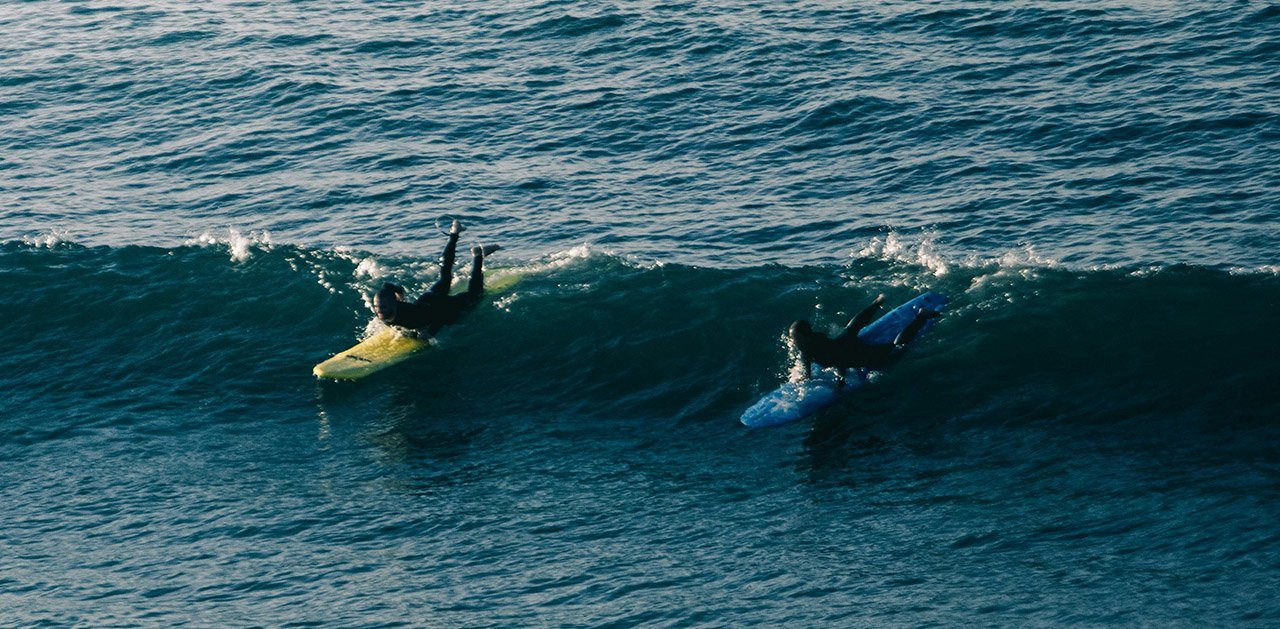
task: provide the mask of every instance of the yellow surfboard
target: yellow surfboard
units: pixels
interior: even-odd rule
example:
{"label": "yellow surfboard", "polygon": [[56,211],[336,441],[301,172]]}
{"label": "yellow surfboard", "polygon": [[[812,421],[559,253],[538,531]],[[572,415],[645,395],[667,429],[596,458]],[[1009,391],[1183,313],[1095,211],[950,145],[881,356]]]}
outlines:
{"label": "yellow surfboard", "polygon": [[313,374],[320,378],[343,379],[359,379],[403,361],[409,358],[419,351],[430,346],[430,341],[418,338],[398,329],[389,327],[381,330],[354,346],[313,367]]}
{"label": "yellow surfboard", "polygon": [[[416,336],[413,332],[393,327],[384,327],[354,346],[312,367],[315,377],[342,380],[359,379],[404,361],[432,345],[430,340]],[[524,275],[517,271],[494,272],[492,281],[486,282],[486,294],[494,294],[510,290]]]}

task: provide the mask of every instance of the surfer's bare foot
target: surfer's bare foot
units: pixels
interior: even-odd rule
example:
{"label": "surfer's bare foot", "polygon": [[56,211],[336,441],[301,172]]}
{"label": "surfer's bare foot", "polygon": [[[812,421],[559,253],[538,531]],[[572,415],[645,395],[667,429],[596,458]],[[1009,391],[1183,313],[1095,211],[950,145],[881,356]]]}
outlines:
{"label": "surfer's bare foot", "polygon": [[877,296],[873,302],[873,304],[878,305],[882,304],[885,300],[885,295],[882,293]]}
{"label": "surfer's bare foot", "polygon": [[461,223],[458,219],[453,219],[450,230],[450,234],[460,234],[464,229]]}
{"label": "surfer's bare foot", "polygon": [[927,308],[920,308],[917,312],[917,317],[924,319],[930,319],[940,317],[941,313],[935,310]]}

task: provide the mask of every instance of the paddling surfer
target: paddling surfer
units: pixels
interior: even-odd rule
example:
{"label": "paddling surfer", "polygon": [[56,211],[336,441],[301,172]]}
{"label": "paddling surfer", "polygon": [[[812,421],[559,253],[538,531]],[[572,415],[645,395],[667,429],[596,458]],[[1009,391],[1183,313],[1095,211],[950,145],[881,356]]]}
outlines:
{"label": "paddling surfer", "polygon": [[473,256],[471,273],[466,291],[455,295],[450,295],[453,268],[459,236],[464,229],[456,218],[452,223],[447,242],[441,261],[441,277],[413,303],[404,301],[405,293],[403,287],[387,282],[376,294],[373,301],[374,310],[380,320],[389,325],[421,331],[432,337],[446,325],[456,322],[462,315],[479,301],[483,293],[483,261],[485,256],[499,249],[497,245],[477,246],[470,249]]}
{"label": "paddling surfer", "polygon": [[812,378],[811,364],[816,363],[821,367],[836,369],[838,386],[843,386],[847,370],[851,368],[875,368],[885,365],[895,352],[911,342],[929,319],[941,316],[938,312],[925,308],[917,310],[915,319],[903,329],[890,344],[869,344],[858,337],[859,332],[869,324],[884,302],[884,295],[880,294],[873,302],[850,321],[839,336],[831,338],[814,330],[808,321],[796,321],[790,326],[789,335],[799,354],[799,364],[803,366],[804,379]]}

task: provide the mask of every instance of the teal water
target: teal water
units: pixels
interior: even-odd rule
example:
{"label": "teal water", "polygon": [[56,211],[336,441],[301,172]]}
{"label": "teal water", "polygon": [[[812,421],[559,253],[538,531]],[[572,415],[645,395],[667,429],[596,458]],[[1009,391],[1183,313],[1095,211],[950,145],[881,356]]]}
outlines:
{"label": "teal water", "polygon": [[[235,4],[8,3],[0,16],[0,316],[7,341],[0,370],[0,625],[775,626],[1108,624],[1273,626],[1280,617],[1280,464],[1276,308],[1280,303],[1279,7],[1266,3],[887,2],[850,8],[814,3],[717,8],[685,3]],[[786,324],[802,317],[829,331],[882,291],[895,304],[928,289],[950,295],[953,305],[915,350],[860,393],[804,422],[762,431],[741,427],[740,412],[787,377]],[[360,383],[316,382],[310,366],[360,339],[370,318],[366,299],[385,280],[420,292],[435,278],[442,214],[465,220],[464,244],[501,242],[492,265],[531,270],[514,292],[479,308],[423,356]]]}

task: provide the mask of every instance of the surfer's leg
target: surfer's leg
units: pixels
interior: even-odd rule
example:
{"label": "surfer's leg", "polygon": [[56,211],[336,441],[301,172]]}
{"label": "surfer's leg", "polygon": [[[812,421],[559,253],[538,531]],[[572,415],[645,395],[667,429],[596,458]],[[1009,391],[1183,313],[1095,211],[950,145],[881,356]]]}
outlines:
{"label": "surfer's leg", "polygon": [[844,334],[856,334],[870,323],[883,304],[884,300],[884,295],[880,293],[872,303],[857,315],[846,325]]}
{"label": "surfer's leg", "polygon": [[470,277],[468,285],[467,294],[471,299],[477,299],[483,294],[483,262],[485,253],[482,247],[476,246],[472,248],[473,259]]}
{"label": "surfer's leg", "polygon": [[484,251],[479,247],[474,247],[471,273],[466,291],[455,295],[445,295],[436,302],[435,309],[435,316],[438,324],[434,331],[438,332],[440,327],[457,322],[466,312],[480,301],[483,295],[483,267]]}
{"label": "surfer's leg", "polygon": [[457,244],[460,233],[457,231],[452,231],[449,235],[448,240],[441,259],[441,277],[436,283],[432,285],[428,292],[440,295],[447,295],[451,287],[453,266],[455,261]]}
{"label": "surfer's leg", "polygon": [[910,343],[929,320],[940,316],[939,312],[932,310],[923,308],[918,311],[914,320],[898,334],[893,343],[895,347],[902,347]]}

